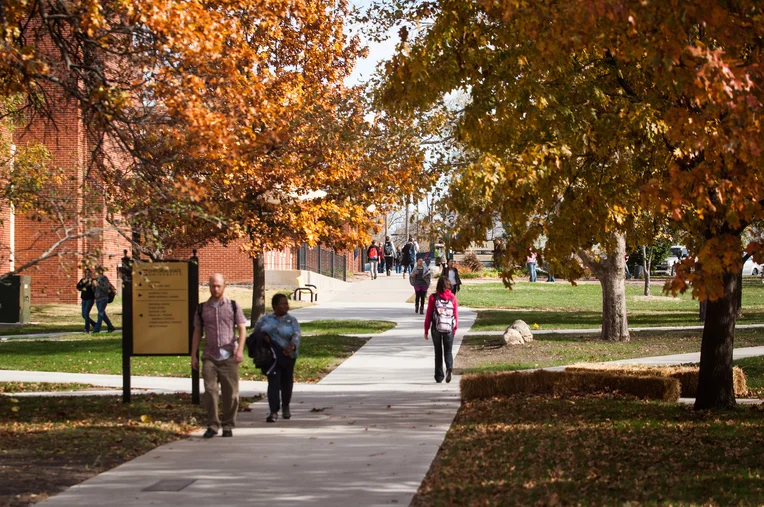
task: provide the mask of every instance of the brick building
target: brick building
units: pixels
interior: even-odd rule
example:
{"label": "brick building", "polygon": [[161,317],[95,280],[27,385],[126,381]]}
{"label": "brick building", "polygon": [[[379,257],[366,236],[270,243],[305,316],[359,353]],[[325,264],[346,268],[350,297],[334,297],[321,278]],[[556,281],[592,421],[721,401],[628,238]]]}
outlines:
{"label": "brick building", "polygon": [[[82,273],[80,252],[98,252],[98,262],[105,266],[109,277],[114,279],[124,251],[130,249],[128,241],[115,230],[110,230],[102,200],[94,199],[88,189],[97,187],[88,183],[86,170],[92,150],[82,116],[77,108],[61,106],[56,117],[55,125],[41,120],[33,122],[29,128],[16,131],[10,140],[8,133],[0,132],[6,142],[11,141],[17,148],[29,143],[43,143],[50,152],[49,166],[64,170],[67,182],[62,190],[72,211],[67,221],[68,227],[83,222],[90,228],[107,230],[98,236],[74,239],[63,244],[56,254],[24,272],[32,278],[32,304],[53,302],[74,303],[80,298],[75,286]],[[6,208],[0,210],[0,273],[14,270],[39,257],[63,236],[61,224],[37,220],[27,215],[21,215]],[[213,272],[223,272],[230,283],[251,283],[253,276],[252,260],[241,248],[242,243],[227,245],[214,244],[199,248],[197,253],[200,263],[200,280],[206,280]],[[327,250],[292,249],[265,252],[265,270],[288,270],[305,269],[324,272],[329,275],[333,266],[337,270],[343,269],[336,263],[340,256],[334,256]],[[349,272],[360,271],[360,257],[345,251],[345,269]],[[192,248],[173,251],[173,257],[179,259],[192,256]]]}

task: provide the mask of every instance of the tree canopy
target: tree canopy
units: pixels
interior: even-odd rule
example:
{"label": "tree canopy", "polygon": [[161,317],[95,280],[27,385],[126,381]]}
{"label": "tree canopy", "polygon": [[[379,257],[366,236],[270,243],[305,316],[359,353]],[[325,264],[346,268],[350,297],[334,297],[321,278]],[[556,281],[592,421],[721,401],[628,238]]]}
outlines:
{"label": "tree canopy", "polygon": [[[741,231],[764,214],[761,149],[762,11],[759,3],[749,0],[721,3],[708,0],[656,2],[625,0],[507,2],[452,0],[430,1],[401,0],[392,4],[376,2],[374,17],[401,24],[399,51],[386,68],[378,97],[392,112],[408,114],[437,106],[449,92],[469,95],[454,138],[473,159],[458,171],[451,188],[455,206],[473,236],[480,236],[488,226],[492,214],[498,213],[515,240],[509,255],[522,256],[541,234],[549,237],[546,254],[560,263],[581,247],[599,245],[609,251],[617,234],[636,230],[636,219],[642,212],[687,234],[690,257],[684,260],[669,288],[675,292],[691,289],[697,297],[718,302],[718,349],[730,354],[734,319],[728,316],[731,276],[742,268]],[[762,243],[754,242],[747,247],[756,260],[762,260]],[[724,384],[732,372],[720,367],[716,379]],[[729,404],[729,389],[725,401],[705,399],[705,405]],[[576,262],[566,266],[575,277]]]}

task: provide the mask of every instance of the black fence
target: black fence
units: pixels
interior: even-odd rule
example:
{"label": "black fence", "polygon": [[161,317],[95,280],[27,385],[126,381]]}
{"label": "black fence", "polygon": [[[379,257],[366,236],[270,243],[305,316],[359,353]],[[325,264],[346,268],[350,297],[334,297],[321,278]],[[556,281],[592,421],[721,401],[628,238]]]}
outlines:
{"label": "black fence", "polygon": [[311,271],[340,280],[346,281],[347,277],[346,260],[346,255],[340,255],[331,250],[324,249],[319,246],[312,248],[305,245],[297,249],[297,265],[298,269]]}

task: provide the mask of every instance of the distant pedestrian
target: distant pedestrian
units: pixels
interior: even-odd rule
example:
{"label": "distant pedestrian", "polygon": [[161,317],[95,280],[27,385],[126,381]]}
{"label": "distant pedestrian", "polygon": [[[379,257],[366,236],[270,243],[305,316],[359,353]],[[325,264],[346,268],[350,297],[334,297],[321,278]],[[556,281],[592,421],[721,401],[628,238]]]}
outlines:
{"label": "distant pedestrian", "polygon": [[105,268],[101,266],[96,267],[97,277],[91,282],[94,289],[95,304],[98,312],[97,319],[93,332],[96,333],[100,332],[103,323],[105,322],[107,326],[108,332],[113,332],[115,329],[106,313],[106,309],[114,289],[105,273]]}
{"label": "distant pedestrian", "polygon": [[[191,367],[195,370],[199,369],[198,351],[203,332],[205,337],[205,345],[202,355],[202,375],[204,382],[204,404],[207,411],[207,430],[202,437],[207,438],[215,437],[222,425],[222,437],[232,437],[232,430],[235,426],[239,403],[239,365],[243,360],[243,354],[246,335],[246,319],[239,305],[224,296],[225,282],[223,274],[213,274],[209,280],[210,298],[198,307],[194,317],[194,330],[192,342]],[[222,424],[219,416],[218,405],[220,391],[222,391],[222,405],[223,411]]]}
{"label": "distant pedestrian", "polygon": [[629,257],[629,256],[627,253],[625,256],[625,275],[627,279],[631,279],[632,277],[632,275],[629,269],[628,263]]}
{"label": "distant pedestrian", "polygon": [[401,262],[403,266],[403,276],[405,279],[406,273],[411,274],[414,266],[416,253],[415,246],[411,237],[409,237],[406,243],[401,250]]}
{"label": "distant pedestrian", "polygon": [[546,282],[555,282],[554,273],[553,273],[551,265],[547,262],[544,263],[544,264],[547,270],[548,276]]}
{"label": "distant pedestrian", "polygon": [[396,248],[397,254],[396,252],[395,261],[395,268],[396,274],[401,274],[402,272],[402,249],[398,248]]}
{"label": "distant pedestrian", "polygon": [[93,284],[92,272],[90,268],[86,268],[83,274],[83,278],[77,283],[77,290],[80,291],[82,316],[85,322],[84,329],[85,333],[89,333],[96,328],[97,322],[90,317],[90,313],[95,303],[95,294]]}
{"label": "distant pedestrian", "polygon": [[376,244],[376,240],[372,240],[371,244],[367,251],[367,256],[369,260],[370,266],[370,270],[371,278],[376,280],[378,272],[378,265],[380,258],[380,250]]}
{"label": "distant pedestrian", "polygon": [[451,284],[451,290],[455,295],[460,290],[461,282],[458,270],[453,260],[449,259],[442,273],[442,277],[447,278]]}
{"label": "distant pedestrian", "polygon": [[383,246],[383,250],[385,262],[385,269],[387,276],[390,276],[393,266],[394,259],[396,255],[396,251],[395,247],[390,238],[390,236],[386,236],[384,245]]}
{"label": "distant pedestrian", "polygon": [[415,313],[424,314],[424,305],[428,289],[430,285],[431,281],[432,272],[428,266],[425,266],[423,259],[418,258],[416,266],[410,275],[410,282],[415,291]]}
{"label": "distant pedestrian", "polygon": [[529,273],[529,282],[537,282],[537,256],[535,252],[532,252],[527,256],[526,261]]}
{"label": "distant pedestrian", "polygon": [[[428,340],[428,330],[432,335],[435,352],[435,369],[434,378],[439,383],[444,380],[448,383],[452,380],[453,360],[452,350],[454,335],[458,327],[458,305],[456,297],[452,292],[449,280],[445,277],[440,277],[436,287],[436,292],[429,296],[427,312],[424,325],[424,339]],[[443,365],[445,359],[446,372],[444,376]]]}
{"label": "distant pedestrian", "polygon": [[253,331],[265,333],[264,340],[269,343],[276,356],[276,360],[267,373],[268,385],[268,390],[267,394],[270,412],[265,422],[272,423],[277,421],[280,407],[284,419],[291,419],[290,405],[294,382],[294,370],[301,338],[301,330],[298,322],[289,312],[289,303],[286,295],[277,292],[272,299],[273,313],[265,315],[259,319]]}

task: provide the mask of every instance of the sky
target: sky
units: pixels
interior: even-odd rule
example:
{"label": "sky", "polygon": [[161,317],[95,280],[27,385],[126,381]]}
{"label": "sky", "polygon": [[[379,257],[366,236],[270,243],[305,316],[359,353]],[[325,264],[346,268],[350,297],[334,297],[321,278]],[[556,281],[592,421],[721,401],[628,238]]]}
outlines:
{"label": "sky", "polygon": [[[362,42],[369,47],[369,53],[367,57],[358,61],[352,74],[347,78],[346,83],[347,86],[365,83],[374,73],[380,64],[391,57],[394,53],[397,40],[397,36],[380,43],[373,42],[366,40],[362,37]],[[360,9],[364,9],[370,4],[370,0],[352,0],[351,4]],[[359,26],[354,26],[351,33],[356,34],[359,30]]]}

